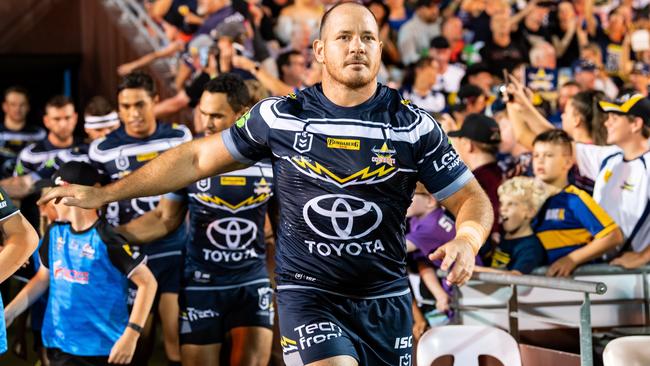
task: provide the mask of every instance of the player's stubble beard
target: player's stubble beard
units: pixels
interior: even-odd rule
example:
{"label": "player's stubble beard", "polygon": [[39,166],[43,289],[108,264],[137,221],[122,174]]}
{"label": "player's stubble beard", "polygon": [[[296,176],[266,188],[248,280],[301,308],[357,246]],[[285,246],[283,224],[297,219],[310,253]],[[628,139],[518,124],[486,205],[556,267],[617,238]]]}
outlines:
{"label": "player's stubble beard", "polygon": [[[355,56],[340,63],[341,64],[332,65],[325,60],[324,65],[329,77],[337,83],[353,90],[361,89],[376,81],[376,77],[379,70],[379,62],[373,62],[366,57],[360,56]],[[363,71],[357,72],[353,72],[351,77],[346,77],[344,69],[352,62],[364,62],[370,73],[364,73]]]}

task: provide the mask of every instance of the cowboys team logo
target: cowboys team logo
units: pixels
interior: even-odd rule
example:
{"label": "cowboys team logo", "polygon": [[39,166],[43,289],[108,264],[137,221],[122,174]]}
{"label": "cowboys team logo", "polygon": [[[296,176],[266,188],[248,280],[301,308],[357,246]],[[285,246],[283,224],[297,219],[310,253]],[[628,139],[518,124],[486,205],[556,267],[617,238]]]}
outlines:
{"label": "cowboys team logo", "polygon": [[389,149],[385,141],[380,149],[372,148],[371,150],[376,156],[372,157],[371,161],[377,165],[386,164],[392,166],[395,164],[395,160],[392,156],[397,152],[393,149]]}
{"label": "cowboys team logo", "polygon": [[254,189],[254,194],[259,195],[265,195],[270,196],[272,192],[271,188],[271,184],[267,182],[267,181],[263,176],[260,180],[254,183],[255,188]]}
{"label": "cowboys team logo", "polygon": [[205,192],[209,190],[211,186],[211,180],[210,178],[206,178],[199,181],[196,184],[197,187],[200,191]]}
{"label": "cowboys team logo", "polygon": [[209,225],[207,229],[207,236],[211,243],[218,248],[225,250],[242,250],[247,248],[257,237],[258,229],[256,224],[252,221],[243,218],[233,217],[229,217],[216,220]]}
{"label": "cowboys team logo", "polygon": [[383,216],[382,212],[377,204],[357,198],[353,196],[331,194],[317,197],[307,202],[303,209],[303,217],[308,226],[317,234],[324,238],[335,240],[348,240],[361,238],[367,236],[381,224]]}
{"label": "cowboys team logo", "polygon": [[128,157],[124,156],[120,156],[115,161],[117,169],[121,170],[125,170],[128,169],[130,164],[129,161]]}
{"label": "cowboys team logo", "polygon": [[311,150],[313,141],[313,134],[304,131],[302,132],[297,132],[295,135],[293,148],[300,153],[305,153]]}

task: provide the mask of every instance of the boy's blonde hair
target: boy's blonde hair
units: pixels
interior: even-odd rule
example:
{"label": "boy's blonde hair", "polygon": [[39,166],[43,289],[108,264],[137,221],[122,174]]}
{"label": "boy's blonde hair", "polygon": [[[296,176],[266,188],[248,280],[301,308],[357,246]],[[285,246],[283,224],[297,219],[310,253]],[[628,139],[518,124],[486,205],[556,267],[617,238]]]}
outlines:
{"label": "boy's blonde hair", "polygon": [[507,180],[500,185],[498,189],[498,194],[500,198],[503,196],[516,197],[528,205],[537,212],[549,196],[557,193],[557,189],[537,179],[530,177],[525,177],[519,176]]}

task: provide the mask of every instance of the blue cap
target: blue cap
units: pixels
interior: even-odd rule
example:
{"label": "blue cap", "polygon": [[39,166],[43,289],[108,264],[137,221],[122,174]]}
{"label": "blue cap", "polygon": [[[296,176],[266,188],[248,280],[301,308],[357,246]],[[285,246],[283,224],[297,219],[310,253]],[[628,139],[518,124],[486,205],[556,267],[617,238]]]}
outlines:
{"label": "blue cap", "polygon": [[579,59],[574,62],[572,66],[573,70],[574,73],[595,71],[597,69],[596,65],[592,62],[585,59]]}

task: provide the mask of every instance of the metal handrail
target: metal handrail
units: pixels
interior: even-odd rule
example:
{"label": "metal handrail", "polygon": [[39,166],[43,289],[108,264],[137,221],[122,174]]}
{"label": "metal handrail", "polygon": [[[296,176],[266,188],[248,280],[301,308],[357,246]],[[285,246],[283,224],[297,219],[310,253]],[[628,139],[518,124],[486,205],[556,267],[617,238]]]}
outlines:
{"label": "metal handrail", "polygon": [[[584,294],[583,302],[580,306],[580,321],[578,325],[580,336],[580,352],[581,366],[593,366],[593,345],[591,323],[591,305],[590,294],[601,295],[607,293],[607,286],[601,282],[582,281],[564,278],[558,278],[535,275],[515,275],[503,273],[481,272],[474,272],[471,279],[511,287],[512,292],[507,305],[507,313],[509,321],[509,333],[519,342],[519,319],[530,316],[522,314],[519,309],[517,286],[537,287],[574,292],[580,292]],[[534,316],[535,320],[558,324],[558,319],[540,316]],[[445,277],[446,273],[438,271],[439,277]],[[610,273],[625,273],[624,270],[616,270]],[[545,273],[545,269],[541,267],[540,272]],[[589,272],[583,268],[582,273]],[[599,268],[600,272],[606,269]],[[565,326],[568,322],[562,322]]]}
{"label": "metal handrail", "polygon": [[602,295],[607,292],[607,287],[604,283],[600,282],[581,281],[563,278],[546,277],[531,275],[516,275],[495,273],[479,272],[475,272],[472,277],[473,279],[485,282],[506,285],[514,285],[536,287],[568,291],[579,292]]}

